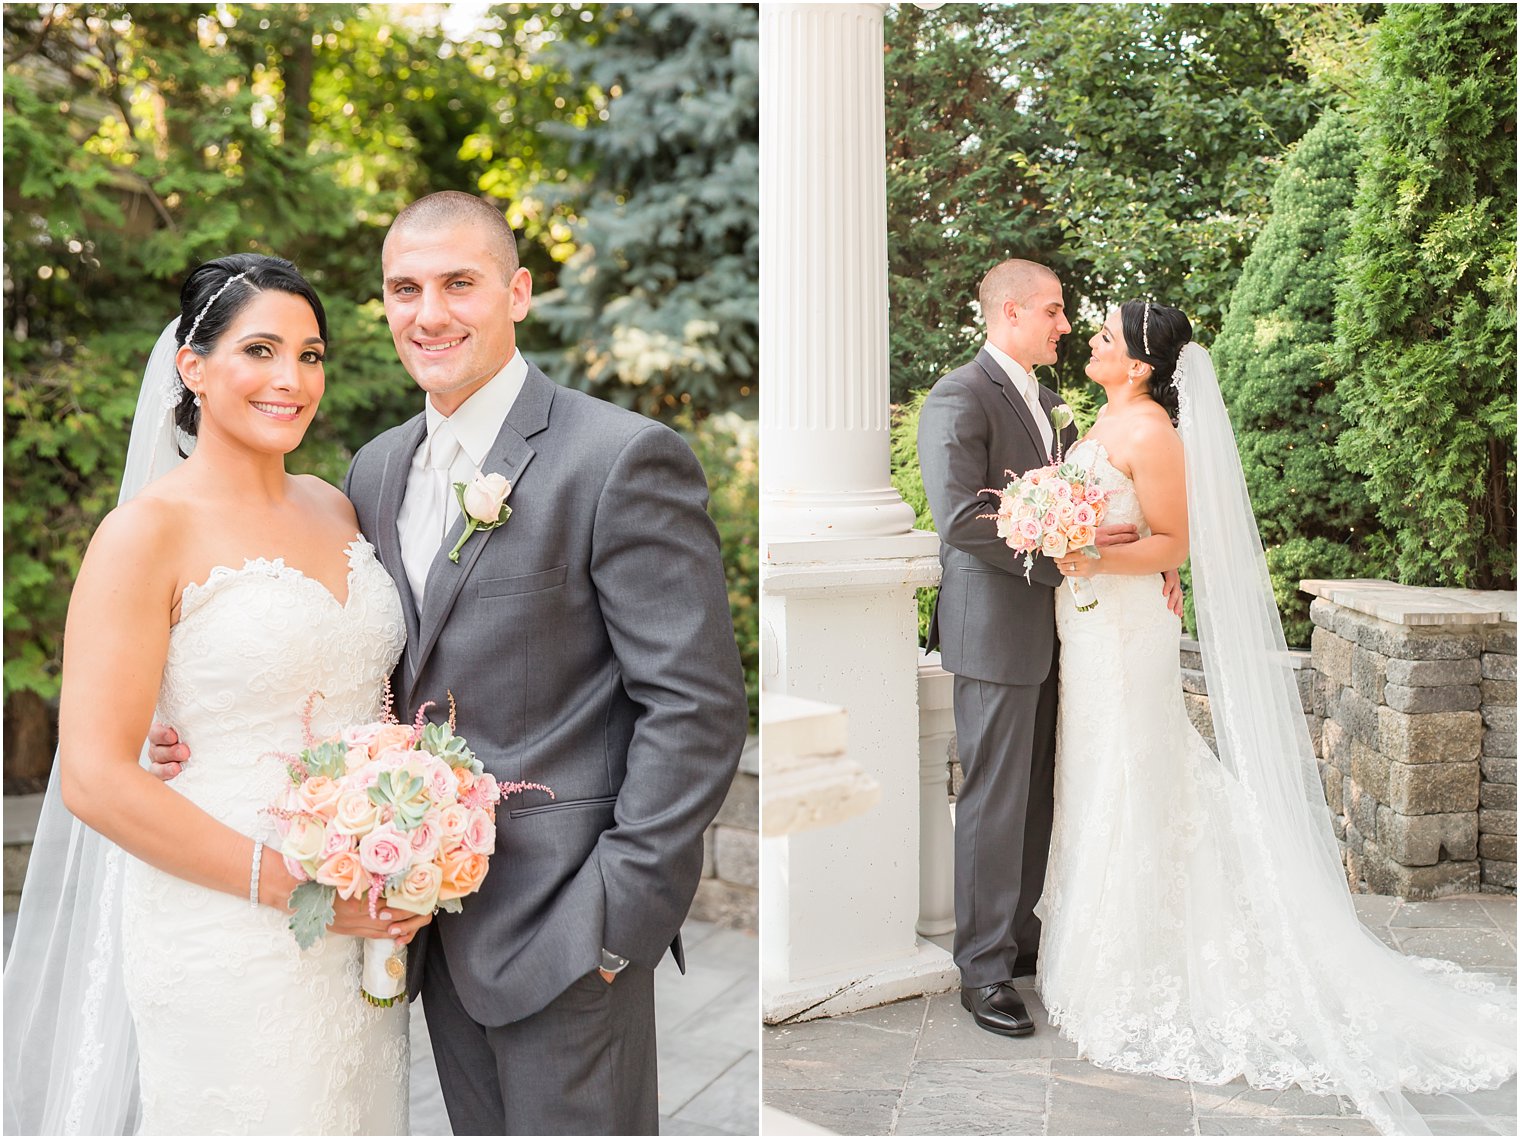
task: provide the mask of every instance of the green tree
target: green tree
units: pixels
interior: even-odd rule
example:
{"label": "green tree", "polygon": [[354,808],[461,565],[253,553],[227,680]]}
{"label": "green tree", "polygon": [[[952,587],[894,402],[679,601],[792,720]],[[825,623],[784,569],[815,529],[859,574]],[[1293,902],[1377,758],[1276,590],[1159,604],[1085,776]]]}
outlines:
{"label": "green tree", "polygon": [[1394,5],[1378,26],[1364,118],[1364,152],[1336,317],[1337,359],[1346,376],[1339,387],[1348,428],[1337,447],[1342,462],[1364,482],[1386,531],[1387,553],[1404,583],[1511,589],[1515,583],[1516,16],[1512,5]]}
{"label": "green tree", "polygon": [[1316,116],[1304,90],[1308,74],[1293,53],[1310,35],[1281,27],[1268,7],[1245,5],[1054,5],[950,5],[929,13],[903,4],[892,15],[888,29],[889,249],[894,397],[927,382],[970,355],[982,334],[972,311],[977,282],[988,267],[1007,256],[1023,256],[1046,263],[1060,275],[1079,332],[1066,341],[1055,380],[1072,401],[1084,386],[1085,324],[1122,299],[1150,296],[1187,310],[1205,343],[1212,340],[1245,257],[1268,211],[1268,192],[1280,159]]}
{"label": "green tree", "polygon": [[1361,480],[1349,476],[1334,452],[1345,425],[1331,352],[1334,336],[1335,292],[1356,184],[1359,136],[1343,116],[1330,112],[1299,142],[1284,164],[1271,193],[1272,214],[1246,261],[1212,352],[1234,423],[1241,459],[1289,644],[1307,644],[1311,628],[1298,582],[1306,578],[1378,577],[1383,571],[1368,549],[1379,527]]}
{"label": "green tree", "polygon": [[574,231],[578,251],[563,269],[560,290],[543,297],[537,312],[568,343],[559,365],[562,380],[653,415],[684,407],[698,414],[754,406],[758,324],[758,20],[754,7],[660,4],[619,10],[614,28],[594,47],[566,42],[557,51],[569,69],[612,95],[605,121],[594,130],[555,129],[572,140],[572,156],[595,171],[585,185],[568,191],[583,202]]}

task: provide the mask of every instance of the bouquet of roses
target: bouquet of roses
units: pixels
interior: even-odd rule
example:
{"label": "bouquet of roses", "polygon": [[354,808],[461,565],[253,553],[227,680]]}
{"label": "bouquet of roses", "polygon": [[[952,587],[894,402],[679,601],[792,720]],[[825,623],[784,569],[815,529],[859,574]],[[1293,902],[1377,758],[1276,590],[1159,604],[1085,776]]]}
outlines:
{"label": "bouquet of roses", "polygon": [[[1035,469],[1018,476],[1006,471],[1011,481],[1000,491],[990,488],[982,493],[1000,495],[997,513],[978,516],[996,520],[998,536],[1014,551],[1023,553],[1026,581],[1037,553],[1057,560],[1072,552],[1097,559],[1096,533],[1105,518],[1110,490],[1099,487],[1078,464],[1067,461]],[[1074,577],[1066,579],[1081,612],[1097,607],[1096,594],[1088,580]]]}
{"label": "bouquet of roses", "polygon": [[[495,846],[495,808],[504,795],[531,789],[554,793],[538,783],[499,784],[454,730],[456,722],[452,694],[448,724],[426,723],[424,716],[431,703],[422,705],[411,725],[400,724],[391,713],[388,687],[384,715],[380,721],[353,726],[321,741],[312,737],[310,700],[305,713],[306,745],[298,756],[284,755],[292,782],[269,812],[273,816],[285,865],[302,882],[291,895],[291,928],[302,949],[316,943],[334,917],[334,899],[366,896],[372,918],[380,905],[420,915],[461,909],[461,899],[479,889]],[[404,949],[385,939],[364,939],[363,994],[372,1004],[391,1005],[405,995]]]}

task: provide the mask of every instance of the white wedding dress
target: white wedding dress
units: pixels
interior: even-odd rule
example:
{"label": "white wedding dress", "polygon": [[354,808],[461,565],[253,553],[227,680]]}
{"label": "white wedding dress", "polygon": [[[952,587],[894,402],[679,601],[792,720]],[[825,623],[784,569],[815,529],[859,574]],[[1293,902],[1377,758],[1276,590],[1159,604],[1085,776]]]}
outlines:
{"label": "white wedding dress", "polygon": [[[1360,925],[1348,903],[1342,918],[1312,924],[1301,909],[1320,887],[1295,879],[1300,855],[1259,840],[1257,800],[1223,765],[1188,720],[1183,700],[1178,649],[1179,621],[1167,608],[1156,575],[1098,575],[1091,579],[1100,604],[1080,613],[1067,587],[1057,590],[1056,616],[1061,648],[1054,828],[1044,892],[1037,911],[1043,921],[1037,984],[1053,1024],[1092,1062],[1104,1068],[1217,1084],[1243,1076],[1252,1086],[1344,1094],[1383,1131],[1421,1129],[1402,1091],[1471,1090],[1499,1085],[1515,1072],[1513,997],[1463,998],[1460,994],[1494,990],[1492,979],[1464,973],[1446,962],[1404,959]],[[1084,439],[1068,456],[1115,493],[1106,521],[1147,527],[1131,482],[1111,464],[1101,443]]]}
{"label": "white wedding dress", "polygon": [[[374,1008],[360,994],[360,939],[328,935],[311,949],[300,951],[283,914],[163,873],[114,849],[110,857],[124,859],[121,924],[123,982],[137,1037],[143,1134],[398,1134],[407,1131],[407,1007]],[[252,559],[239,569],[217,567],[204,584],[188,586],[170,640],[156,718],[175,727],[193,756],[169,786],[230,826],[252,837],[272,834],[266,809],[290,776],[275,752],[297,753],[303,744],[303,710],[314,692],[312,728],[318,737],[380,716],[384,683],[404,646],[405,628],[397,592],[369,543],[358,537],[349,547],[348,597],[341,603],[324,585],[277,560]]]}

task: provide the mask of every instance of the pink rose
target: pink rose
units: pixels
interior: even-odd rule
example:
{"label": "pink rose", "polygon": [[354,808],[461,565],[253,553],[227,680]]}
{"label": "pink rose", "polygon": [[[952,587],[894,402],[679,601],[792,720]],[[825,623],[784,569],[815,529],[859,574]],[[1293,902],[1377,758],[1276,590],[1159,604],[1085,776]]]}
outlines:
{"label": "pink rose", "polygon": [[1070,500],[1072,493],[1070,485],[1059,479],[1055,479],[1052,484],[1052,489],[1057,499],[1064,501]]}
{"label": "pink rose", "polygon": [[463,846],[473,853],[489,855],[494,852],[496,832],[495,823],[482,811],[472,811],[469,822],[461,837]]}
{"label": "pink rose", "polygon": [[352,850],[354,837],[332,828],[328,828],[322,849],[317,856],[325,860],[342,851]]}
{"label": "pink rose", "polygon": [[1073,521],[1077,527],[1090,527],[1096,525],[1096,513],[1092,506],[1084,502],[1076,507],[1073,513]]}
{"label": "pink rose", "polygon": [[425,861],[412,867],[405,875],[398,887],[386,891],[385,897],[387,906],[421,915],[429,914],[436,908],[443,879],[443,871],[438,865],[430,861]]}
{"label": "pink rose", "polygon": [[319,883],[336,887],[339,895],[345,899],[351,899],[367,891],[371,884],[359,858],[349,851],[343,851],[333,855],[321,864],[313,878]]}
{"label": "pink rose", "polygon": [[424,817],[421,823],[408,833],[413,855],[413,862],[431,861],[438,853],[443,839],[435,817]]}
{"label": "pink rose", "polygon": [[427,790],[435,801],[444,803],[456,800],[459,796],[459,785],[453,770],[442,760],[432,759],[422,773]]}
{"label": "pink rose", "polygon": [[1105,495],[1105,491],[1099,487],[1094,485],[1087,488],[1084,496],[1087,503],[1095,505],[1104,501]]}
{"label": "pink rose", "polygon": [[1039,522],[1032,518],[1026,518],[1020,521],[1018,531],[1021,538],[1030,543],[1038,542],[1040,536],[1041,529]]}
{"label": "pink rose", "polygon": [[360,839],[358,854],[360,863],[366,871],[378,878],[387,877],[406,866],[412,846],[407,836],[389,824],[382,824]]}
{"label": "pink rose", "polygon": [[370,742],[383,725],[377,722],[347,728],[341,731],[339,738],[349,749],[360,745],[366,748]]}
{"label": "pink rose", "polygon": [[299,862],[287,856],[281,856],[285,866],[288,872],[300,882],[305,882],[310,880],[311,876],[303,865]]}

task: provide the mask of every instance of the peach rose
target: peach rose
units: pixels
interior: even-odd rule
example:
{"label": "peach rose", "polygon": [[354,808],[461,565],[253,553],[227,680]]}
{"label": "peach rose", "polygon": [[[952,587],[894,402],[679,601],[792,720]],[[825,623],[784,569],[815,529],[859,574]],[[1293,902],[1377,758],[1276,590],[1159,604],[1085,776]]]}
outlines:
{"label": "peach rose", "polygon": [[405,875],[398,887],[385,891],[386,904],[394,908],[421,915],[431,913],[437,906],[444,873],[436,863],[426,861],[412,867]]}
{"label": "peach rose", "polygon": [[352,851],[343,851],[333,855],[319,866],[314,876],[315,881],[321,884],[336,887],[339,895],[345,899],[351,899],[367,891],[370,883],[360,860]]}
{"label": "peach rose", "polygon": [[329,820],[333,817],[341,789],[337,782],[326,776],[315,776],[305,780],[296,790],[296,798],[299,810],[317,814]]}
{"label": "peach rose", "polygon": [[387,724],[378,730],[368,744],[369,753],[373,757],[393,748],[408,748],[412,740],[412,729],[409,725]]}
{"label": "peach rose", "polygon": [[452,803],[445,806],[439,811],[438,822],[441,833],[444,837],[456,839],[463,835],[469,823],[470,813],[467,808],[457,803]]}
{"label": "peach rose", "polygon": [[477,891],[488,869],[488,860],[485,855],[461,850],[445,858],[442,864],[442,882],[439,894],[440,901],[460,898]]}
{"label": "peach rose", "polygon": [[1051,531],[1042,536],[1040,552],[1049,558],[1058,558],[1064,556],[1067,552],[1067,540],[1058,533]]}
{"label": "peach rose", "polygon": [[378,820],[377,808],[363,789],[353,789],[340,795],[331,825],[340,832],[351,835],[365,834],[374,827]]}
{"label": "peach rose", "polygon": [[1073,529],[1069,534],[1070,548],[1075,549],[1093,545],[1096,538],[1096,529],[1091,526],[1080,526]]}

